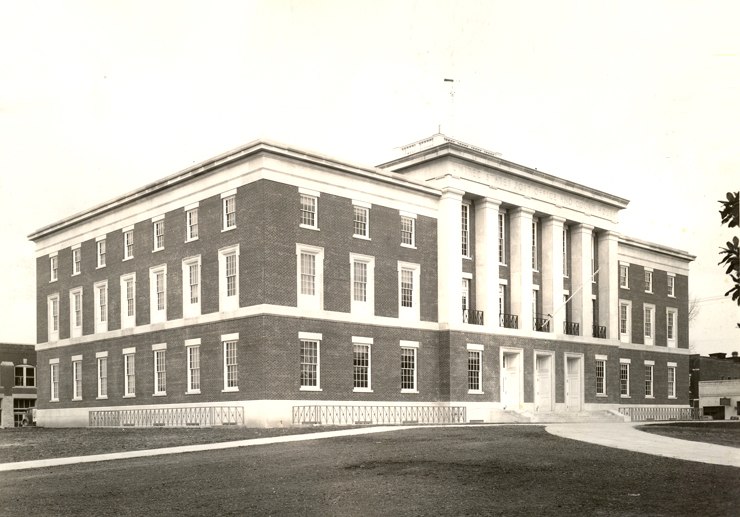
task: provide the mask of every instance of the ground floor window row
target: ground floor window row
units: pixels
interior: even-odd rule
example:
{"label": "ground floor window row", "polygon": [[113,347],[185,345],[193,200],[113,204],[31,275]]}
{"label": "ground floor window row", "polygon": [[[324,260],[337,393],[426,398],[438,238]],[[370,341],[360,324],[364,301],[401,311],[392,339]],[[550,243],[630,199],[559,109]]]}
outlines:
{"label": "ground floor window row", "polygon": [[[640,366],[636,365],[634,370],[631,359],[624,358],[620,358],[619,367],[619,382],[620,398],[630,398],[632,395],[631,375],[642,375],[642,386],[645,390],[641,393],[646,398],[655,398],[656,394],[655,379],[655,361],[649,360],[643,360],[642,370],[638,370]],[[669,399],[673,399],[677,397],[677,378],[676,373],[677,367],[677,363],[673,362],[667,362],[665,366],[666,379],[665,390],[665,394]],[[596,364],[597,370],[597,375],[596,379],[597,385],[597,394],[606,395],[606,379],[604,375],[605,361],[597,358]]]}

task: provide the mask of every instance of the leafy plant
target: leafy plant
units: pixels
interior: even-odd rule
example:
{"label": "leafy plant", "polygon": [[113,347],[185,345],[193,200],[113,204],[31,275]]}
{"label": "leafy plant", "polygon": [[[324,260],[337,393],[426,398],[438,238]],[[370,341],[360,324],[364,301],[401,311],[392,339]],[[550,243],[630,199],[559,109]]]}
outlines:
{"label": "leafy plant", "polygon": [[[729,275],[734,285],[724,295],[728,296],[740,306],[740,240],[736,235],[732,240],[727,242],[725,247],[720,248],[720,255],[722,258],[718,265],[727,267],[725,273]],[[719,201],[722,206],[720,213],[722,224],[726,224],[731,228],[740,226],[740,203],[739,205],[740,192],[727,192],[726,201]],[[740,328],[740,322],[737,327]]]}

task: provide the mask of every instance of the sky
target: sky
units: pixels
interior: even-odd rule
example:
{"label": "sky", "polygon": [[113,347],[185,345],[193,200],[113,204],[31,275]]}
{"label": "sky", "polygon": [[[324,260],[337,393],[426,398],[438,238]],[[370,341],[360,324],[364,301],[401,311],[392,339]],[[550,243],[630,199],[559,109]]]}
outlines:
{"label": "sky", "polygon": [[[32,231],[257,138],[269,138],[363,165],[377,165],[398,155],[398,147],[441,131],[464,141],[502,154],[503,158],[631,200],[620,216],[621,233],[684,250],[698,257],[691,265],[690,293],[700,310],[690,329],[692,349],[702,353],[740,351],[740,309],[723,295],[731,286],[719,265],[719,248],[737,232],[720,225],[718,200],[740,188],[740,6],[737,2],[631,1],[335,1],[331,0],[213,1],[0,1],[0,214],[0,238],[5,247],[0,256],[0,342],[35,342],[35,246],[26,239]],[[454,78],[454,103],[451,99],[445,78]]]}

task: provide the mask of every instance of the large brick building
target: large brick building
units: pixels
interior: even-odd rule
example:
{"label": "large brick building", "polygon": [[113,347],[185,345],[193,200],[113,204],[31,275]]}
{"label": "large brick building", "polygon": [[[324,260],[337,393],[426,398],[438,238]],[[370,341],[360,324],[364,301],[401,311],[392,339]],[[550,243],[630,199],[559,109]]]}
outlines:
{"label": "large brick building", "polygon": [[286,425],[305,420],[295,408],[357,406],[463,408],[465,420],[490,421],[563,411],[583,412],[634,406],[688,407],[688,264],[694,257],[681,251],[619,235],[617,217],[627,200],[504,160],[492,153],[440,135],[403,147],[404,156],[377,167],[360,166],[273,142],[259,140],[34,232],[30,237],[37,245],[37,343],[40,425],[87,425],[90,410],[239,407],[250,425]]}

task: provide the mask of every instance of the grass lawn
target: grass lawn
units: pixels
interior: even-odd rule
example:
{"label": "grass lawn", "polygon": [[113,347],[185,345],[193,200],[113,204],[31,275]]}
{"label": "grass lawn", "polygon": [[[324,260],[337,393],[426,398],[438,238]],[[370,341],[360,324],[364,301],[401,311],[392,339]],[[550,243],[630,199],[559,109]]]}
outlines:
{"label": "grass lawn", "polygon": [[736,515],[740,499],[740,469],[683,461],[613,449],[555,437],[538,426],[473,427],[415,429],[304,442],[67,466],[5,473],[0,478],[0,515],[289,515],[345,516],[405,515]]}
{"label": "grass lawn", "polygon": [[740,448],[740,421],[707,421],[705,422],[684,422],[665,424],[658,424],[639,426],[639,430],[668,437],[693,441],[697,441]]}

